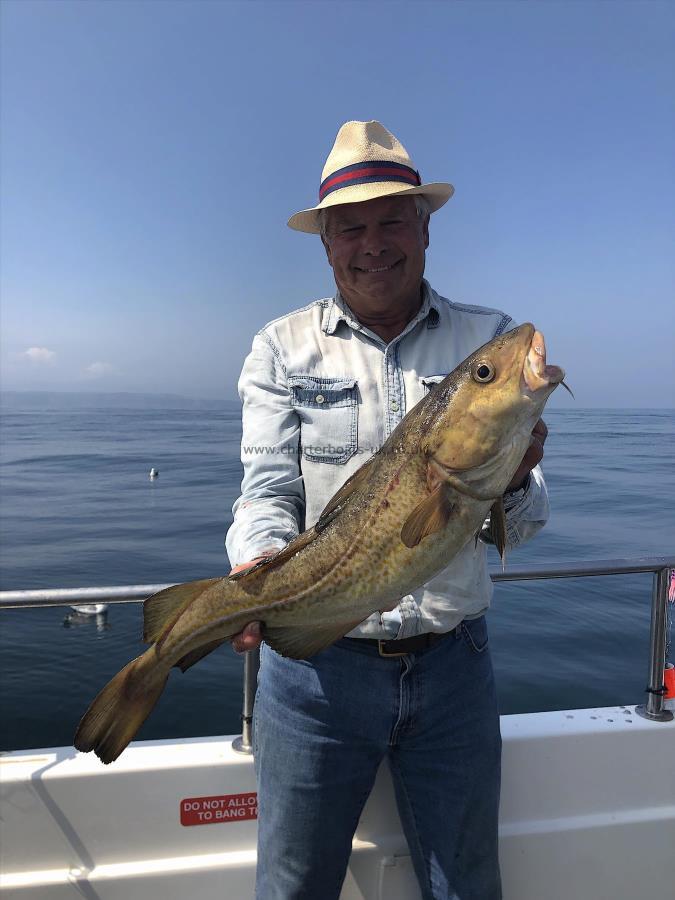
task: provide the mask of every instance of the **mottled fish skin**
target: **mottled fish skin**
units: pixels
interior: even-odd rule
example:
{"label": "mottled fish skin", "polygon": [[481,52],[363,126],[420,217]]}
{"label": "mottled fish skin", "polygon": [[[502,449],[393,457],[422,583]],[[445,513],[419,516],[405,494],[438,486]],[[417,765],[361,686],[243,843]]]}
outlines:
{"label": "mottled fish skin", "polygon": [[145,606],[145,638],[154,642],[148,651],[120,672],[97,697],[80,724],[74,745],[83,750],[94,749],[106,763],[119,755],[156,702],[172,666],[185,669],[256,619],[262,622],[266,641],[282,654],[304,659],[329,645],[375,611],[387,609],[441,571],[480,529],[494,502],[500,499],[522,460],[547,398],[565,375],[557,366],[546,366],[543,336],[529,322],[481,347],[450,374],[404,418],[383,446],[330,501],[317,524],[294,540],[284,551],[241,575],[177,586],[148,599]]}

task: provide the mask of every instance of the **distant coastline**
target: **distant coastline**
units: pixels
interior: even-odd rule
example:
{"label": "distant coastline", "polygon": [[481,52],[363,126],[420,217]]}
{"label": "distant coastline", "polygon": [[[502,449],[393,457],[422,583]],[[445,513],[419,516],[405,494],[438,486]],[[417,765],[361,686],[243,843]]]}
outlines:
{"label": "distant coastline", "polygon": [[240,406],[239,401],[198,398],[169,393],[107,392],[44,391],[27,390],[29,391],[0,391],[0,409],[6,410],[29,409],[54,409],[117,408],[191,409],[228,410]]}
{"label": "distant coastline", "polygon": [[[242,409],[239,399],[230,399],[194,397],[171,393],[71,391],[6,390],[0,392],[0,410],[53,409],[90,409],[94,408],[129,409],[195,409],[231,411]],[[586,410],[608,410],[630,412],[675,412],[675,407],[626,407],[616,406],[606,407],[578,406],[565,401],[565,407],[551,403],[547,410],[569,414],[580,413]]]}

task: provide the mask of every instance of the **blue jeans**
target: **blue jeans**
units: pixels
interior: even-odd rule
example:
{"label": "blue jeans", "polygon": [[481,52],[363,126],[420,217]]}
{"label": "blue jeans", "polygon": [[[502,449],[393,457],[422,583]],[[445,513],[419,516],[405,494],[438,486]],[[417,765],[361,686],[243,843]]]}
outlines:
{"label": "blue jeans", "polygon": [[254,719],[254,750],[258,782],[259,826],[256,896],[259,900],[332,900],[338,898],[348,865],[353,835],[382,758],[388,757],[401,818],[424,900],[499,900],[501,893],[497,851],[497,826],[500,780],[501,737],[485,619],[464,622],[456,631],[424,651],[397,658],[380,658],[376,647],[344,639],[307,661],[288,660],[263,645]]}

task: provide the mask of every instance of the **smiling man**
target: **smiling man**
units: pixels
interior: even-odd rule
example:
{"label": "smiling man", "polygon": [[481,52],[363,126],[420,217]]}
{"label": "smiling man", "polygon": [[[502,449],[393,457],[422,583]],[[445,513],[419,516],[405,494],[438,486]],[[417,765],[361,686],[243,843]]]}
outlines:
{"label": "smiling man", "polygon": [[[491,539],[489,521],[479,542],[470,541],[443,572],[392,608],[371,616],[334,645],[305,662],[283,658],[263,644],[255,716],[254,749],[258,781],[259,834],[256,894],[259,900],[332,900],[339,897],[358,820],[381,762],[386,759],[392,772],[399,811],[423,897],[435,900],[499,900],[501,893],[497,849],[501,741],[485,618],[491,595],[484,544]],[[338,293],[273,321],[257,334],[241,375],[244,479],[226,544],[235,571],[283,548],[299,532],[315,523],[331,495],[381,446],[408,410],[476,348],[514,325],[509,316],[495,309],[458,304],[441,297],[423,278],[431,215],[453,195],[449,183],[423,183],[404,146],[378,122],[347,122],[340,130],[323,172],[318,205],[292,216],[291,228],[320,235],[336,281]],[[531,444],[504,497],[508,543],[512,548],[534,534],[548,519],[548,502],[540,467],[546,430],[542,421],[535,428]],[[232,642],[239,651],[260,645],[260,624],[252,623]]]}
{"label": "smiling man", "polygon": [[320,216],[323,243],[341,296],[349,298],[349,306],[361,324],[370,328],[388,342],[400,334],[419,309],[422,301],[420,287],[425,261],[425,251],[429,243],[428,216],[423,204],[419,214],[413,197],[394,196],[340,206]]}

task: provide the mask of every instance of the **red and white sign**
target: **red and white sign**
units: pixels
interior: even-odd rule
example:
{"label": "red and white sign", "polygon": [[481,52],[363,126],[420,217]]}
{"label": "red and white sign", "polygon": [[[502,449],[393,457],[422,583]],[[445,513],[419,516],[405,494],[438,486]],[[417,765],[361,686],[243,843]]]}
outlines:
{"label": "red and white sign", "polygon": [[183,826],[201,825],[231,822],[240,822],[246,820],[257,819],[257,792],[203,797],[187,798],[180,801],[180,821]]}

